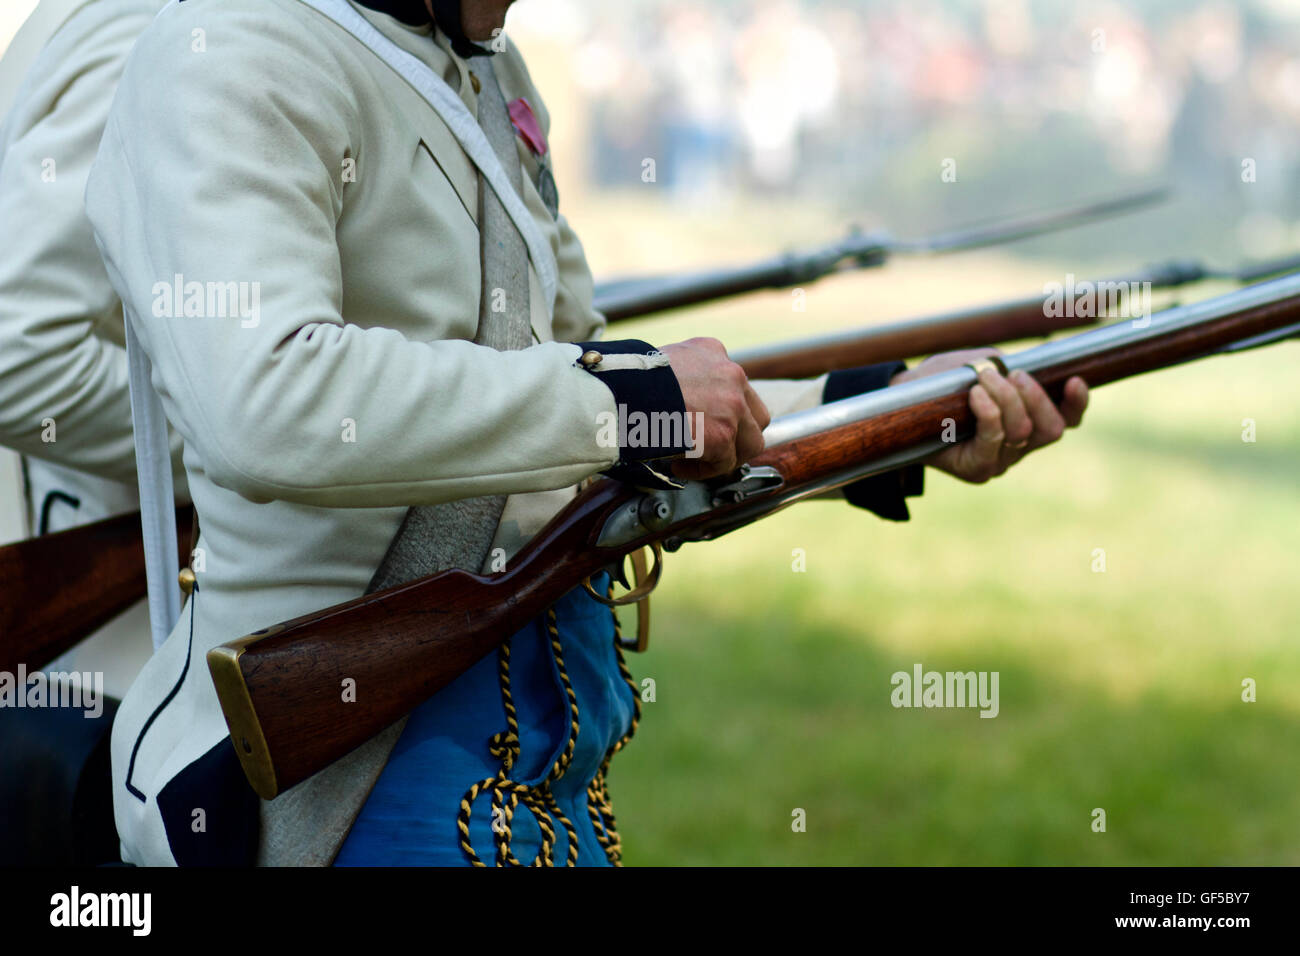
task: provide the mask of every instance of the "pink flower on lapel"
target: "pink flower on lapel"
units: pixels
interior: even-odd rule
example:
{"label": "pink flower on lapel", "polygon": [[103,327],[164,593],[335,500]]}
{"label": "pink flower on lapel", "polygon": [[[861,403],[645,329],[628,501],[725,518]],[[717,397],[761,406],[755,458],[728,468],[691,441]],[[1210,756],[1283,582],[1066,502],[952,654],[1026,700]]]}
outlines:
{"label": "pink flower on lapel", "polygon": [[535,155],[540,156],[545,156],[548,150],[548,145],[539,123],[530,105],[526,99],[521,97],[509,103],[508,108],[509,114],[513,124],[518,133],[525,141]]}

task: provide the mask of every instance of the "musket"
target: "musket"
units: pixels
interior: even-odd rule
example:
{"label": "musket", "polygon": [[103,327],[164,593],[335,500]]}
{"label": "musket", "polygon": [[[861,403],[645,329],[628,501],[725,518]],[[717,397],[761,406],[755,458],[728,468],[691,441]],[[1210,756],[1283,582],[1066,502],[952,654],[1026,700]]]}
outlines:
{"label": "musket", "polygon": [[[139,512],[93,525],[0,548],[0,635],[6,635],[0,660],[22,661],[30,668],[42,665],[145,595],[145,580],[129,556],[142,554]],[[1046,336],[1054,332],[1100,322],[1100,318],[1051,315],[1044,307],[1043,295],[925,318],[839,332],[817,337],[737,351],[731,355],[752,378],[804,378],[839,369],[957,349]],[[1150,282],[1152,288],[1167,289],[1212,278],[1247,283],[1300,269],[1300,255],[1251,264],[1234,271],[1218,270],[1197,261],[1174,261],[1127,276],[1093,282],[1095,287],[1124,289],[1134,283]],[[186,516],[179,527],[188,528],[191,520]],[[74,586],[62,580],[71,574]]]}
{"label": "musket", "polygon": [[[0,666],[24,662],[28,668],[42,666],[146,595],[140,515],[138,511],[57,534],[41,536],[0,548]],[[1023,309],[1018,303],[966,318],[955,316],[852,332],[805,342],[756,350],[747,367],[753,377],[803,377],[836,368],[868,363],[871,359],[834,364],[845,356],[875,354],[882,348],[893,355],[907,355],[896,349],[910,343],[932,342],[947,334],[959,345],[1005,340],[1016,336],[988,339],[988,335],[1013,326],[1019,331],[1018,316]],[[189,528],[188,518],[177,527]]]}
{"label": "musket", "polygon": [[840,240],[802,252],[791,252],[753,264],[666,277],[638,277],[607,281],[596,286],[595,306],[610,323],[766,289],[784,289],[805,286],[833,273],[882,266],[893,254],[930,255],[970,250],[1024,239],[1137,210],[1168,198],[1168,189],[1156,188],[1063,209],[979,225],[922,239],[897,241],[885,233],[864,233],[855,228]]}
{"label": "musket", "polygon": [[1148,290],[1168,290],[1212,279],[1249,284],[1273,277],[1300,271],[1300,254],[1248,264],[1234,270],[1217,269],[1200,260],[1174,260],[1125,275],[1072,284],[1075,291],[1089,288],[1094,292],[1099,307],[1085,313],[1071,308],[1055,309],[1065,288],[1015,300],[881,325],[860,327],[798,340],[775,343],[731,352],[731,358],[743,367],[750,378],[808,378],[836,370],[950,351],[1049,336],[1057,332],[1097,325],[1131,305],[1134,291],[1140,297]]}
{"label": "musket", "polygon": [[[497,575],[450,570],[294,619],[212,649],[206,656],[235,749],[254,791],[268,799],[337,760],[428,699],[568,592],[607,568],[621,568],[626,555],[648,547],[656,554],[655,568],[629,599],[657,583],[663,549],[674,550],[685,542],[711,539],[796,503],[867,476],[918,462],[974,431],[967,393],[978,377],[974,367],[964,367],[776,419],[765,432],[767,450],[730,477],[710,482],[689,482],[679,491],[645,491],[606,478],[592,483]],[[1078,374],[1093,387],[1231,349],[1256,346],[1300,333],[1300,276],[1292,276],[1159,313],[1146,320],[1120,322],[999,358],[1004,369],[1031,373],[1058,402],[1067,379]],[[357,703],[344,702],[339,690],[346,678],[355,681]]]}
{"label": "musket", "polygon": [[[146,595],[145,565],[139,515],[137,511],[0,547],[0,641],[0,672],[13,673],[21,662],[29,671],[44,666]],[[188,506],[177,509],[178,553],[186,555],[193,510]]]}

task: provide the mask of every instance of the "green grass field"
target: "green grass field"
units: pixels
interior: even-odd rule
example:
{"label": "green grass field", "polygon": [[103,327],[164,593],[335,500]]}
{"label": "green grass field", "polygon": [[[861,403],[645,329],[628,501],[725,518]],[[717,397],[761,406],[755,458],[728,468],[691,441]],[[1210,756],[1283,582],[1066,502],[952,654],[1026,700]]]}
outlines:
{"label": "green grass field", "polygon": [[[933,472],[908,524],[889,524],[835,502],[809,502],[714,543],[692,545],[670,557],[655,602],[651,650],[629,660],[636,676],[657,682],[636,740],[614,761],[611,786],[629,864],[1300,864],[1300,656],[1296,652],[1300,557],[1300,342],[1117,383],[1097,391],[1085,427],[992,484],[974,488]],[[816,327],[923,312],[925,294],[938,306],[998,297],[972,295],[960,276],[1001,277],[1005,295],[1034,291],[1028,277],[1051,273],[997,260],[968,261],[945,270],[950,284],[919,267],[839,280],[810,298],[810,315],[791,319],[780,295],[620,330],[664,341],[706,331],[729,341],[789,337]],[[975,710],[894,709],[889,675],[918,663],[928,670],[999,671],[1001,713],[981,720]],[[1242,702],[1242,679],[1256,680],[1258,701]],[[1106,810],[1106,833],[1092,832],[1093,808]],[[1242,442],[1242,421],[1255,420],[1258,440]],[[806,572],[792,571],[793,549],[806,551]],[[794,809],[806,811],[806,832],[792,832]],[[1105,573],[1092,570],[1097,548],[1105,550]]]}

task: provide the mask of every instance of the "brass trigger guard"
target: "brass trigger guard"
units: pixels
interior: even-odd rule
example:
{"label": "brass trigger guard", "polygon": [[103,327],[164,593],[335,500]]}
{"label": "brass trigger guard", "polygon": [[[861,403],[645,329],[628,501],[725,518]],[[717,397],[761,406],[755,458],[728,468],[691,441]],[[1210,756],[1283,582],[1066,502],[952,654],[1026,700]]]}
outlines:
{"label": "brass trigger guard", "polygon": [[661,545],[655,540],[648,545],[655,557],[655,563],[647,574],[641,550],[632,553],[634,569],[637,586],[619,598],[610,598],[595,591],[591,584],[589,576],[582,581],[582,587],[592,598],[608,607],[620,607],[636,604],[648,597],[657,585],[662,571],[663,561]]}

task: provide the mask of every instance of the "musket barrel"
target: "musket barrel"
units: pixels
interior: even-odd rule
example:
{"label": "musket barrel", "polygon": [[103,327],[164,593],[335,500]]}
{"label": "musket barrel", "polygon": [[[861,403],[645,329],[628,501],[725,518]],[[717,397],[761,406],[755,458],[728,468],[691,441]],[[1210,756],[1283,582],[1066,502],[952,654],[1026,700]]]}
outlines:
{"label": "musket barrel", "polygon": [[[1009,371],[1022,370],[1038,377],[1048,369],[1062,375],[1064,369],[1090,367],[1094,372],[1090,385],[1113,381],[1119,368],[1110,368],[1105,357],[1154,342],[1162,342],[1162,349],[1142,351],[1146,367],[1130,360],[1122,364],[1125,376],[1205,356],[1235,343],[1300,321],[1300,275],[1291,275],[1155,314],[1146,319],[1124,320],[1001,357]],[[977,380],[974,370],[964,367],[778,418],[763,432],[767,446],[779,445],[969,389]],[[1191,333],[1178,340],[1171,340],[1177,333]],[[1113,376],[1098,380],[1097,374]],[[1218,322],[1235,317],[1235,322]]]}
{"label": "musket barrel", "polygon": [[810,251],[794,252],[753,265],[664,278],[628,278],[597,284],[594,307],[613,322],[689,306],[758,290],[788,288],[813,282],[838,270],[882,266],[892,254],[941,254],[1013,242],[1135,210],[1167,198],[1168,190],[1162,187],[1046,212],[993,222],[920,239],[900,241],[881,233],[866,234],[855,229],[842,240]]}
{"label": "musket barrel", "polygon": [[798,261],[790,255],[747,266],[706,271],[659,279],[631,279],[619,280],[601,289],[594,306],[611,322],[681,308],[761,290],[781,288],[799,281]]}

